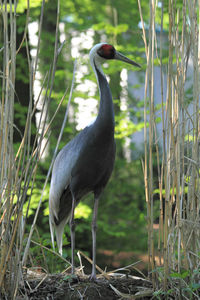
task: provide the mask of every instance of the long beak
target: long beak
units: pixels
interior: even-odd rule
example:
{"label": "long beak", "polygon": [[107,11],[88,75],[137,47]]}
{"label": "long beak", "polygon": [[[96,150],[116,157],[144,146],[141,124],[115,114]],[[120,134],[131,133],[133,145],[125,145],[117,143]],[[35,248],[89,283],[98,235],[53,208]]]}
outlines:
{"label": "long beak", "polygon": [[135,66],[141,68],[141,66],[139,64],[128,58],[122,54],[116,51],[114,59],[116,59],[127,63]]}

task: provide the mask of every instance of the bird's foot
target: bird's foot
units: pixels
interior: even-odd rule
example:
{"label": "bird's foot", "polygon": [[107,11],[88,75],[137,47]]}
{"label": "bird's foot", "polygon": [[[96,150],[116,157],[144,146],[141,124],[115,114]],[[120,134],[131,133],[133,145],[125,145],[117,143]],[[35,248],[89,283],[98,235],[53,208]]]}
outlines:
{"label": "bird's foot", "polygon": [[89,280],[94,282],[97,281],[96,273],[93,273],[93,271],[89,277]]}

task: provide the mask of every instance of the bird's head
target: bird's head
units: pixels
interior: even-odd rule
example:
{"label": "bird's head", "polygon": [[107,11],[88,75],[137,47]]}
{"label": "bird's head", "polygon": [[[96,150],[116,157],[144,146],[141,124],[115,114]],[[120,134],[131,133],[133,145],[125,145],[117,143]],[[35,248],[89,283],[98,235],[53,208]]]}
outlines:
{"label": "bird's head", "polygon": [[109,60],[113,59],[122,61],[135,66],[137,67],[141,67],[141,66],[132,60],[128,58],[122,54],[117,51],[116,50],[112,45],[104,43],[99,43],[101,44],[97,44],[91,49],[90,54],[90,59],[92,66],[95,60],[96,65],[97,64],[101,64],[107,60]]}

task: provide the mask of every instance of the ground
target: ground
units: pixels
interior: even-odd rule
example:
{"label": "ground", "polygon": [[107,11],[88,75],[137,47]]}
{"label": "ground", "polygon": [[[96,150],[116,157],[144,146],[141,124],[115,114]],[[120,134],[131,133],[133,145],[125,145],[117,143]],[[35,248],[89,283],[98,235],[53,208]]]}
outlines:
{"label": "ground", "polygon": [[71,300],[95,300],[134,299],[151,299],[153,294],[152,285],[148,280],[128,275],[120,274],[115,274],[103,276],[102,275],[98,276],[97,281],[93,282],[89,280],[88,276],[82,274],[78,274],[72,277],[70,274],[64,273],[55,275],[45,274],[40,274],[40,276],[31,275],[27,275],[26,280],[21,284],[17,300]]}

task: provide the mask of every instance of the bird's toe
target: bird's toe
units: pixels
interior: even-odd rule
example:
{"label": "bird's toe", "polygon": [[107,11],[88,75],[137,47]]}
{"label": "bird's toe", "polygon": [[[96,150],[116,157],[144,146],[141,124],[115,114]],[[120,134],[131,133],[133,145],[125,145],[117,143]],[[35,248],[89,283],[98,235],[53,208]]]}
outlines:
{"label": "bird's toe", "polygon": [[97,279],[96,274],[92,273],[91,274],[89,277],[89,280],[94,282],[98,280]]}

